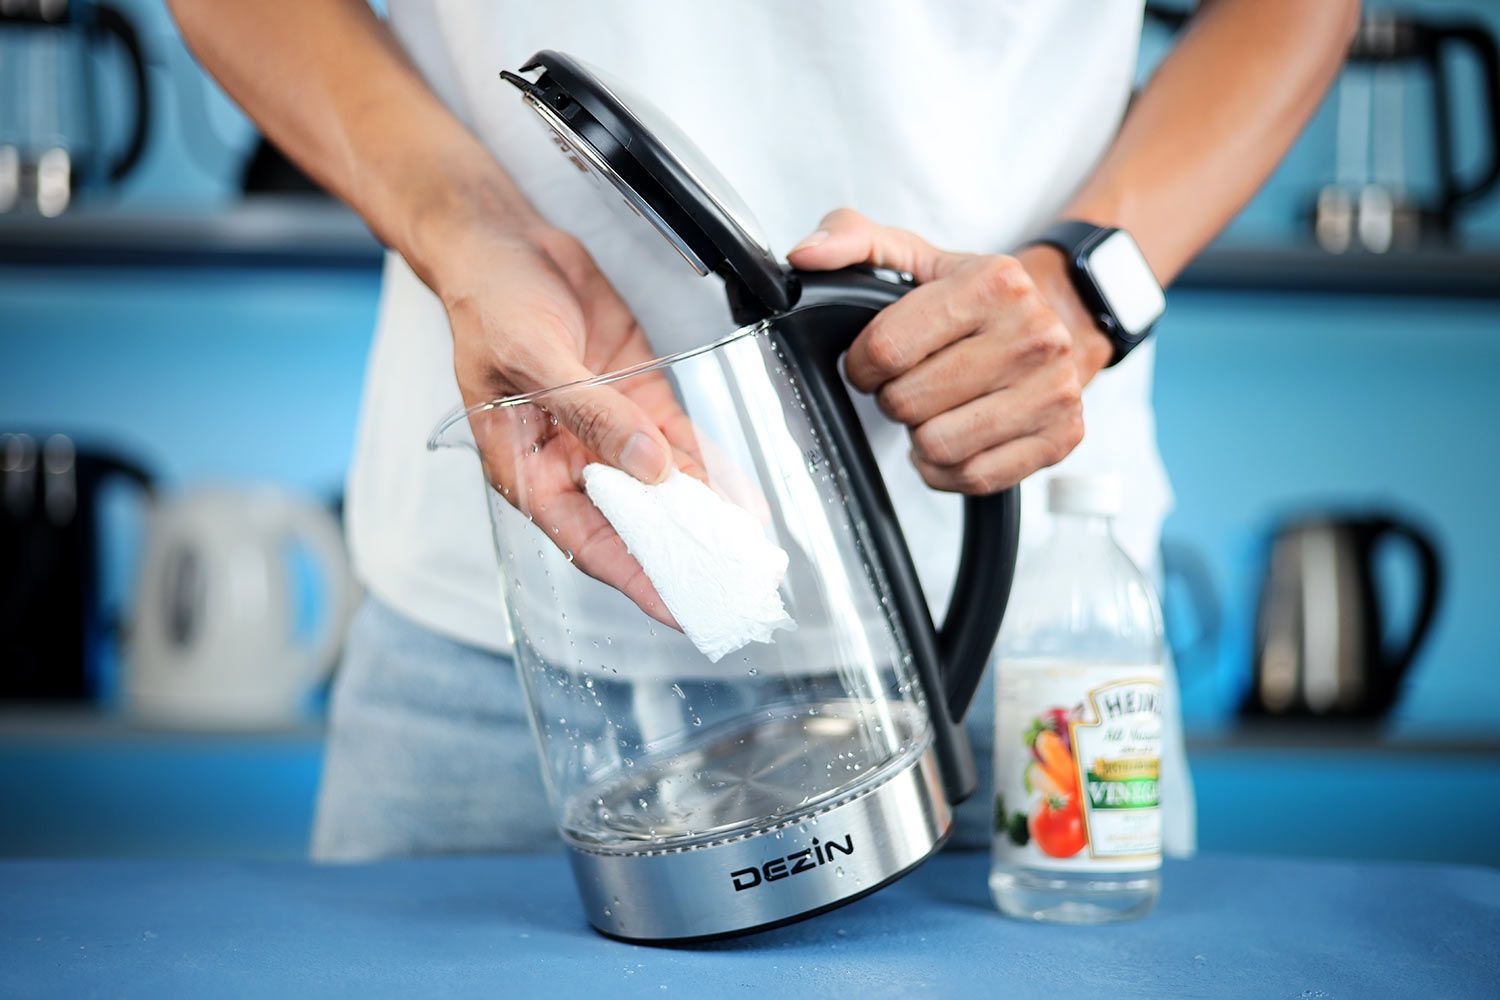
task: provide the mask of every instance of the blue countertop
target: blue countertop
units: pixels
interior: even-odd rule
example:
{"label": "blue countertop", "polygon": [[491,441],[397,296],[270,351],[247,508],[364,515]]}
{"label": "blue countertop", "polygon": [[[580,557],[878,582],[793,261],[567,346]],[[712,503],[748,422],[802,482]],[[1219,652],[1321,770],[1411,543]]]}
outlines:
{"label": "blue countertop", "polygon": [[1035,925],[1006,920],[991,910],[986,887],[987,856],[949,853],[880,893],[806,923],[716,945],[661,950],[605,940],[584,926],[565,861],[553,855],[427,859],[354,866],[319,866],[289,862],[20,861],[0,862],[0,996],[112,997],[374,995],[659,997],[754,993],[785,995],[1080,997],[1473,997],[1500,993],[1500,871],[1475,867],[1216,856],[1167,865],[1163,900],[1154,915],[1134,923],[1092,929]]}

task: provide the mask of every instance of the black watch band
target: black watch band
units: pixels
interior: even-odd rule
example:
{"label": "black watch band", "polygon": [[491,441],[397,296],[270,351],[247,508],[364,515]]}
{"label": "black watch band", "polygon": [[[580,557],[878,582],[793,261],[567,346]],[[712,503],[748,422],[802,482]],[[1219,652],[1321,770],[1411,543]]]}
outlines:
{"label": "black watch band", "polygon": [[1054,224],[1027,245],[1050,245],[1064,253],[1070,280],[1096,325],[1112,344],[1112,356],[1108,366],[1116,365],[1147,337],[1150,328],[1133,333],[1124,328],[1087,264],[1092,251],[1121,230],[1076,220],[1063,220]]}

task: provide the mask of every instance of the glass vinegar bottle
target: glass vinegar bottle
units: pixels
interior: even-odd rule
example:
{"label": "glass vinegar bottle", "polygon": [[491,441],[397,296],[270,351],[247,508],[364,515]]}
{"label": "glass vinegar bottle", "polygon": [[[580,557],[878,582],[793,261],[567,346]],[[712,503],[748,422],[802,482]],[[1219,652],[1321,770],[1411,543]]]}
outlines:
{"label": "glass vinegar bottle", "polygon": [[1119,481],[1110,477],[1057,476],[1048,483],[1048,506],[1054,516],[1051,537],[1021,567],[1000,639],[996,697],[994,836],[990,887],[995,904],[1005,915],[1061,923],[1099,923],[1139,916],[1151,910],[1160,892],[1161,828],[1158,785],[1162,723],[1163,630],[1160,609],[1149,581],[1114,539],[1110,522],[1122,503]]}

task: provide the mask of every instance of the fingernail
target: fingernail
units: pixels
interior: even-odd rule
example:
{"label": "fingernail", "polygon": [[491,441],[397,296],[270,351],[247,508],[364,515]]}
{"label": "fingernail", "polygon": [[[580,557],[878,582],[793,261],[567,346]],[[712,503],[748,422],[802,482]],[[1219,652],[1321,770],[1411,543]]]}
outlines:
{"label": "fingernail", "polygon": [[619,456],[619,464],[622,469],[634,477],[646,483],[656,483],[664,478],[667,470],[668,457],[663,449],[653,437],[643,432],[636,432],[629,437]]}
{"label": "fingernail", "polygon": [[806,237],[791,249],[788,254],[795,253],[802,250],[818,246],[825,242],[829,238],[830,234],[828,230],[824,229],[818,229]]}

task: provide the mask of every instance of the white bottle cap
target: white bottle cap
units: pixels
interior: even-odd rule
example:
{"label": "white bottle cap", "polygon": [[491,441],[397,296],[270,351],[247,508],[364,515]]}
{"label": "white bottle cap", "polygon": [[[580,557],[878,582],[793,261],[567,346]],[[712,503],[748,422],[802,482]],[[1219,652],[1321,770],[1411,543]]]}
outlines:
{"label": "white bottle cap", "polygon": [[1056,475],[1048,481],[1048,510],[1055,514],[1114,516],[1120,512],[1123,498],[1122,484],[1118,476],[1107,475]]}

